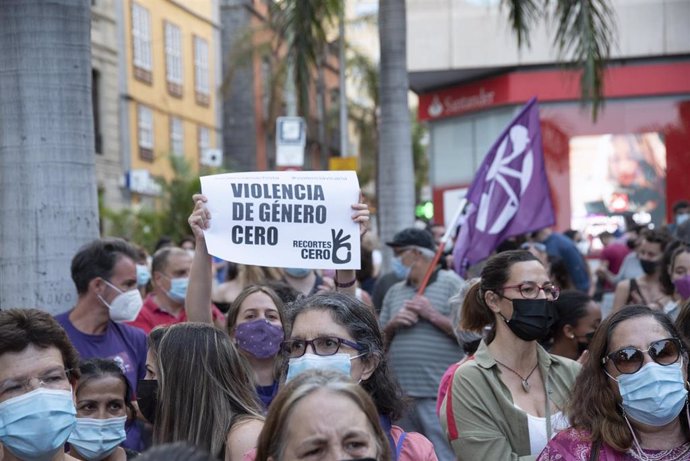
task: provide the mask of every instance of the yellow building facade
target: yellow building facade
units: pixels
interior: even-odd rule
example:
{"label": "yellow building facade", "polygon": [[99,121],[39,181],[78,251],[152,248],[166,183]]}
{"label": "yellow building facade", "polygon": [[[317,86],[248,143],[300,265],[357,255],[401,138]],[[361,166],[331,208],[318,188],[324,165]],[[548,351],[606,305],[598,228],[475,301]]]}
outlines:
{"label": "yellow building facade", "polygon": [[148,170],[149,176],[170,179],[173,175],[170,156],[184,157],[195,172],[202,165],[219,166],[219,157],[213,150],[217,145],[219,122],[217,110],[218,23],[213,0],[176,1],[172,0],[123,0],[121,4],[122,38],[121,61],[124,65],[120,72],[126,79],[121,103],[123,136],[122,142],[127,144],[129,162],[126,166],[130,173],[132,199],[137,202],[137,195],[155,195],[155,187],[142,183],[142,173]]}

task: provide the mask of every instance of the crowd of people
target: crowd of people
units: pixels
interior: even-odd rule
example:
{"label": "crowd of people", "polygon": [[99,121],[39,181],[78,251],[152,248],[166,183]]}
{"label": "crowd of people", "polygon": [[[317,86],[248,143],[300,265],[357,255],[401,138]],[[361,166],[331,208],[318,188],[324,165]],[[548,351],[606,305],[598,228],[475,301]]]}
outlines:
{"label": "crowd of people", "polygon": [[[208,253],[204,234],[214,223],[203,195],[193,196],[194,210],[188,220],[192,235],[177,245],[164,240],[150,257],[142,248],[118,238],[102,238],[84,245],[73,258],[70,271],[79,298],[71,310],[55,316],[34,308],[0,310],[0,461],[83,461],[166,460],[284,461],[619,460],[690,460],[690,409],[688,403],[688,341],[690,337],[690,237],[690,204],[676,206],[674,225],[659,229],[630,228],[598,235],[604,249],[593,254],[576,231],[562,234],[546,228],[507,240],[487,260],[470,269],[467,281],[449,269],[453,262],[437,256],[443,233],[439,226],[402,228],[387,244],[394,256],[391,273],[380,274],[379,249],[368,232],[369,208],[361,202],[344,211],[361,227],[362,270],[327,271],[242,265],[217,260]],[[603,309],[605,295],[612,304]]]}

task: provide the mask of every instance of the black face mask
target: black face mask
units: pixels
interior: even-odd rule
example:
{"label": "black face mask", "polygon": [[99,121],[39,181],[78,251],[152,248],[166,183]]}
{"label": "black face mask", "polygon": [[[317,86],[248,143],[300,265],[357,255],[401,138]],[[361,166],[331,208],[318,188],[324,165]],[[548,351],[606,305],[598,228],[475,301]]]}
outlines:
{"label": "black face mask", "polygon": [[[588,333],[583,336],[577,336],[575,337],[577,341],[578,356],[582,355],[589,347],[590,344],[594,334],[594,332],[589,332],[591,333]],[[584,341],[580,340],[584,337]]]}
{"label": "black face mask", "polygon": [[557,312],[552,302],[545,299],[523,299],[517,298],[511,300],[513,307],[513,314],[510,320],[502,316],[507,325],[514,334],[524,341],[542,340],[549,334],[552,327],[555,323],[557,319]]}
{"label": "black face mask", "polygon": [[640,263],[643,270],[645,274],[649,275],[654,273],[656,270],[658,266],[659,262],[657,261],[644,260],[640,260]]}
{"label": "black face mask", "polygon": [[158,384],[158,380],[139,380],[137,390],[137,402],[141,413],[151,424],[155,423],[156,410],[157,404]]}
{"label": "black face mask", "polygon": [[626,242],[626,246],[630,249],[635,249],[636,247],[637,240],[633,238],[631,239],[627,239]]}

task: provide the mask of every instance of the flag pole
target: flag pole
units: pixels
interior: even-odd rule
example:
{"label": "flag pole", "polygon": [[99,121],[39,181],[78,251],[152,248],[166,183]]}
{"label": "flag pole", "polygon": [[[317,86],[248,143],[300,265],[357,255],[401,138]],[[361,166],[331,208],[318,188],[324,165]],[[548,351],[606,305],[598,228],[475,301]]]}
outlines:
{"label": "flag pole", "polygon": [[423,295],[432,273],[433,273],[446,245],[451,233],[456,226],[459,219],[464,209],[467,202],[467,198],[463,198],[457,209],[453,219],[450,223],[441,239],[440,243],[432,261],[428,268],[420,286],[418,287],[417,296]]}

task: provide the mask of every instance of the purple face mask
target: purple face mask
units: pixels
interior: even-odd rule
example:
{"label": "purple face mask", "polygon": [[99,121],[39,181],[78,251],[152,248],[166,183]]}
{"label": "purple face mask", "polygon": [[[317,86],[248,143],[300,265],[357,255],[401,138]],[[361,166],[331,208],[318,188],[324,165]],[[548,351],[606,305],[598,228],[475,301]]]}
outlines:
{"label": "purple face mask", "polygon": [[260,359],[264,359],[274,357],[278,352],[284,337],[283,329],[270,323],[264,319],[258,319],[253,321],[248,322],[237,325],[235,329],[235,338],[237,346],[253,356]]}
{"label": "purple face mask", "polygon": [[690,298],[690,275],[686,275],[682,277],[673,281],[676,291],[684,300]]}

